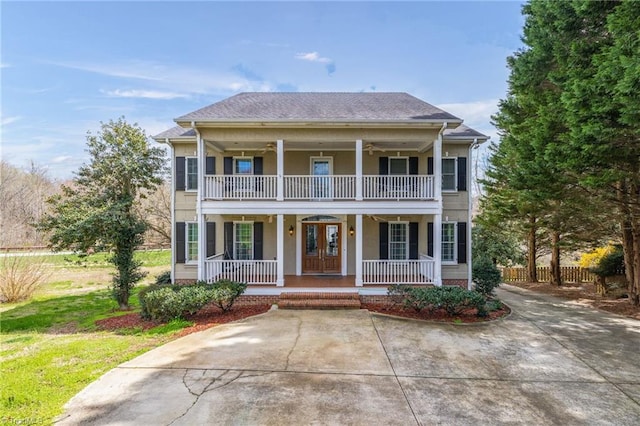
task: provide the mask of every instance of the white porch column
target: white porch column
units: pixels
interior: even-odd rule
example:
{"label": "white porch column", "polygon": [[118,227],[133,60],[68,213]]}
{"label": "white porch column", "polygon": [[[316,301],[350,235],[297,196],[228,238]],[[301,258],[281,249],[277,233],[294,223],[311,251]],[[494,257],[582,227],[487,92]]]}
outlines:
{"label": "white porch column", "polygon": [[355,236],[356,234],[355,249],[355,286],[363,286],[363,222],[363,218],[362,214],[356,214],[356,219]]}
{"label": "white porch column", "polygon": [[442,245],[441,246],[442,234],[442,214],[434,214],[434,226],[433,250],[434,256],[433,256],[435,265],[434,266],[434,283],[437,287],[442,285],[442,255],[441,251]]}
{"label": "white porch column", "polygon": [[357,139],[355,145],[355,156],[356,162],[355,166],[356,174],[356,192],[355,197],[356,201],[361,201],[363,198],[363,193],[362,160],[363,155],[362,148],[362,139]]}
{"label": "white porch column", "polygon": [[206,248],[206,225],[205,216],[202,212],[202,200],[204,199],[205,191],[206,150],[204,141],[196,128],[197,142],[198,174],[197,201],[196,206],[196,211],[198,226],[198,270],[197,274],[198,280],[205,280],[206,278],[205,270]]}
{"label": "white porch column", "polygon": [[276,144],[277,168],[277,201],[284,201],[284,147],[282,139],[278,139]]}
{"label": "white porch column", "polygon": [[434,192],[435,200],[439,202],[441,210],[442,208],[442,130],[438,135],[437,139],[434,142],[433,148],[434,178]]}
{"label": "white porch column", "polygon": [[277,262],[277,270],[276,285],[280,287],[284,286],[284,232],[285,234],[284,225],[284,217],[282,214],[278,214],[277,217],[277,252],[276,256]]}

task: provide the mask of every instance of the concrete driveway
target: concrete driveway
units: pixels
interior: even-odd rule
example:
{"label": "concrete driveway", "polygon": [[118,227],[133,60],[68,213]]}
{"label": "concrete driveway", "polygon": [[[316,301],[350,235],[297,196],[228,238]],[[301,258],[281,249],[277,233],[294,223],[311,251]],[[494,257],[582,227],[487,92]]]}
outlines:
{"label": "concrete driveway", "polygon": [[640,322],[576,306],[571,303],[506,286],[499,290],[499,296],[513,308],[513,314],[505,320],[479,325],[449,325],[391,318],[360,311],[276,311],[181,338],[145,354],[108,372],[69,401],[59,424],[144,425],[264,424],[269,425],[327,424],[332,425],[491,424],[640,425]]}

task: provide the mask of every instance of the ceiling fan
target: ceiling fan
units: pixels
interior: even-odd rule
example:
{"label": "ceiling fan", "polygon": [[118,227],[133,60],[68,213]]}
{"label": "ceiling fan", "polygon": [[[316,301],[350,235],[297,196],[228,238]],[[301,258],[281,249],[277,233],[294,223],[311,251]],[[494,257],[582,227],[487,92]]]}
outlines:
{"label": "ceiling fan", "polygon": [[375,222],[386,222],[389,221],[385,218],[379,216],[373,215],[366,215]]}
{"label": "ceiling fan", "polygon": [[375,145],[371,143],[367,143],[364,147],[365,150],[368,150],[369,154],[369,155],[373,155],[373,154],[374,149],[375,151],[386,152],[386,150]]}
{"label": "ceiling fan", "polygon": [[261,152],[261,154],[263,154],[267,152],[275,152],[276,150],[276,145],[270,142],[268,143],[267,143],[265,147]]}

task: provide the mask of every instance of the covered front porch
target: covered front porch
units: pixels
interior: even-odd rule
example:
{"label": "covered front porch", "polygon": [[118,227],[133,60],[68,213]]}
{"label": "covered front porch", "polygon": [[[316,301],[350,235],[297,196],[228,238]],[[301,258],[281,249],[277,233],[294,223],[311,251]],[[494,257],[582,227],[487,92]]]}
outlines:
{"label": "covered front porch", "polygon": [[214,240],[207,243],[207,253],[216,253],[199,260],[198,278],[211,282],[226,279],[260,287],[342,287],[387,286],[392,284],[441,285],[441,266],[439,257],[437,229],[438,215],[412,214],[398,215],[326,214],[307,214],[289,215],[280,214],[247,216],[237,215],[211,215],[206,217],[207,228],[213,228]]}

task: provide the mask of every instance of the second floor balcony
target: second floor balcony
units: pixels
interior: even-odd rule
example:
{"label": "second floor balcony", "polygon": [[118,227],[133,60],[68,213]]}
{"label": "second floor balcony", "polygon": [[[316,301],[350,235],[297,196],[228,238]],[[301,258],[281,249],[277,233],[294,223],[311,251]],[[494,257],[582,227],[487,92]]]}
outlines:
{"label": "second floor balcony", "polygon": [[400,200],[427,201],[435,199],[434,184],[434,175],[325,175],[321,176],[309,175],[205,175],[205,184],[203,195],[204,200],[265,200],[274,201],[297,200],[317,201],[338,200]]}

